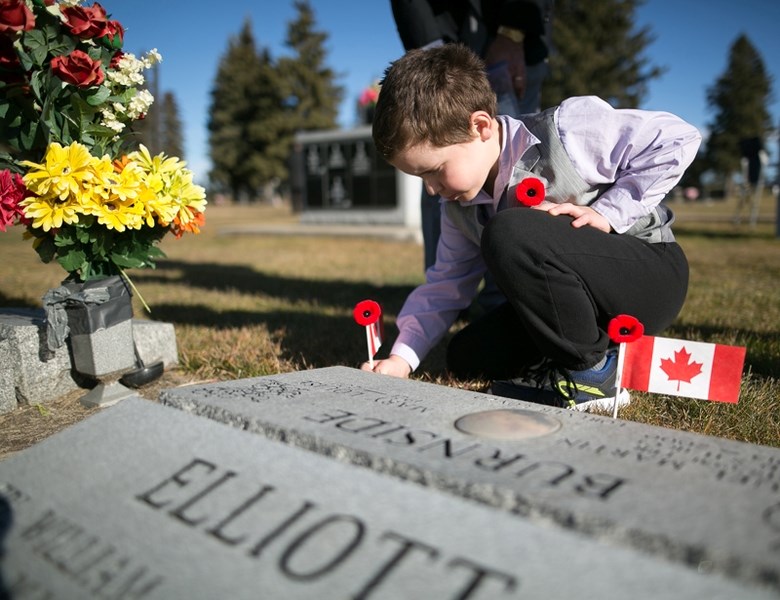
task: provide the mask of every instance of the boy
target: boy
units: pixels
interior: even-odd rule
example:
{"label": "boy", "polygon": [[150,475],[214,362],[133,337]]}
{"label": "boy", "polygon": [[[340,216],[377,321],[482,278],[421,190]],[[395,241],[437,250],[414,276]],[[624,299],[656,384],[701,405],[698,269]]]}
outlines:
{"label": "boy", "polygon": [[[401,171],[421,177],[428,191],[442,195],[442,231],[435,264],[426,272],[426,282],[411,293],[398,316],[399,335],[388,358],[375,362],[373,371],[406,378],[448,330],[461,310],[468,307],[486,270],[491,273],[508,301],[456,333],[447,349],[447,367],[455,377],[493,379],[492,393],[580,409],[594,404],[608,406],[614,397],[616,356],[606,332],[609,321],[618,314],[631,314],[642,322],[648,334],[656,334],[674,322],[687,292],[688,264],[671,231],[672,212],[659,202],[674,187],[695,155],[701,138],[697,130],[669,113],[614,109],[596,97],[571,98],[553,109],[518,119],[495,115],[496,103],[479,58],[465,47],[453,44],[431,49],[410,51],[387,70],[373,120],[373,139],[383,157]],[[530,209],[518,202],[517,188],[540,182],[544,185],[545,201]]]}

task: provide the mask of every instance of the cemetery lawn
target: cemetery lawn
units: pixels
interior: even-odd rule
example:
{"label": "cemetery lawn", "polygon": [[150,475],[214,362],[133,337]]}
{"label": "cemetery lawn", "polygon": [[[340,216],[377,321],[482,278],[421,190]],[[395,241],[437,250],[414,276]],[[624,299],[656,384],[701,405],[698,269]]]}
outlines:
{"label": "cemetery lawn", "polygon": [[[365,359],[365,333],[352,319],[352,307],[365,298],[377,300],[384,309],[388,350],[395,333],[394,320],[407,294],[422,281],[422,247],[414,242],[351,236],[302,235],[307,229],[287,207],[209,205],[202,234],[166,238],[161,246],[167,256],[154,269],[128,272],[152,312],[147,315],[138,296],[134,300],[135,316],[174,323],[181,365],[139,392],[151,401],[166,387],[274,374],[337,365],[356,366]],[[748,347],[740,398],[737,405],[632,392],[633,403],[618,414],[623,419],[765,445],[780,446],[780,238],[775,237],[775,200],[767,195],[762,205],[761,219],[756,227],[731,223],[734,206],[730,201],[671,205],[679,217],[675,232],[689,259],[691,271],[689,294],[680,317],[662,336]],[[18,226],[0,235],[0,307],[41,307],[40,297],[51,287],[56,287],[66,274],[58,265],[43,265]],[[92,413],[78,404],[81,391],[39,406],[25,406],[0,416],[0,458],[22,449]],[[426,381],[484,392],[489,381],[454,381],[444,371],[444,339],[412,377]]]}

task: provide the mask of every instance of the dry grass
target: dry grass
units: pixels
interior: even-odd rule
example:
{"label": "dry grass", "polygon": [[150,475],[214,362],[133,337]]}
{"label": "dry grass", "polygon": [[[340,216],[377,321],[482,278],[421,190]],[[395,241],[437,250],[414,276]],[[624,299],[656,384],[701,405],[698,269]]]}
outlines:
{"label": "dry grass", "polygon": [[[350,316],[354,303],[367,297],[381,301],[389,329],[408,292],[422,281],[422,249],[417,244],[376,239],[267,235],[220,235],[221,231],[240,224],[287,225],[298,221],[287,209],[262,206],[209,206],[207,224],[202,235],[165,240],[163,247],[168,256],[155,270],[137,271],[130,274],[153,312],[147,316],[136,298],[136,315],[174,323],[180,355],[180,369],[143,394],[153,400],[159,387],[195,381],[233,379],[335,365],[357,365],[364,357],[364,336]],[[738,406],[636,393],[634,403],[621,413],[621,418],[761,444],[780,446],[780,242],[774,235],[774,200],[764,201],[761,223],[755,228],[729,224],[734,206],[727,204],[673,206],[680,213],[678,236],[690,259],[692,276],[688,301],[676,324],[665,334],[674,337],[747,346],[749,353]],[[18,230],[0,234],[0,306],[40,306],[40,296],[64,277],[59,265],[42,265]],[[39,407],[24,407],[0,418],[1,439],[14,441],[0,444],[0,455],[26,446],[87,414],[72,397]],[[450,380],[443,367],[443,342],[424,362],[416,377],[441,384],[483,390],[486,383]]]}

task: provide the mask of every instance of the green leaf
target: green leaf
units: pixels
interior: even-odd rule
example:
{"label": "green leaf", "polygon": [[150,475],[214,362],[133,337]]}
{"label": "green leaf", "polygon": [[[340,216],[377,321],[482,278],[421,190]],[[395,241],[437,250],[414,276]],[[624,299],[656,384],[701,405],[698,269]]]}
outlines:
{"label": "green leaf", "polygon": [[38,129],[38,123],[31,122],[25,126],[21,127],[19,133],[20,146],[26,150],[30,150],[35,146],[34,142]]}
{"label": "green leaf", "polygon": [[34,50],[41,46],[46,46],[47,42],[45,28],[35,28],[28,31],[26,31],[22,37],[22,41],[23,45],[30,49]]}
{"label": "green leaf", "polygon": [[48,55],[48,47],[40,46],[32,51],[32,60],[36,65],[43,66],[45,62]]}
{"label": "green leaf", "polygon": [[94,106],[98,106],[102,104],[107,100],[111,93],[109,88],[106,86],[99,86],[95,92],[86,96],[86,100],[89,105]]}
{"label": "green leaf", "polygon": [[58,262],[67,272],[74,272],[80,269],[86,262],[86,254],[81,250],[72,250],[58,257]]}
{"label": "green leaf", "polygon": [[123,254],[115,253],[111,255],[111,259],[114,263],[120,267],[125,268],[140,268],[144,267],[147,263],[144,259],[140,259],[135,257]]}
{"label": "green leaf", "polygon": [[19,49],[17,51],[17,56],[19,57],[20,63],[23,69],[27,72],[32,71],[34,67],[33,58],[29,53],[23,50]]}
{"label": "green leaf", "polygon": [[49,264],[53,260],[57,253],[57,248],[54,241],[51,237],[47,236],[46,237],[38,238],[38,244],[35,248],[43,263]]}
{"label": "green leaf", "polygon": [[43,91],[47,82],[45,78],[45,73],[42,71],[35,71],[30,78],[30,84],[33,92],[38,99],[42,99],[44,94],[43,95]]}

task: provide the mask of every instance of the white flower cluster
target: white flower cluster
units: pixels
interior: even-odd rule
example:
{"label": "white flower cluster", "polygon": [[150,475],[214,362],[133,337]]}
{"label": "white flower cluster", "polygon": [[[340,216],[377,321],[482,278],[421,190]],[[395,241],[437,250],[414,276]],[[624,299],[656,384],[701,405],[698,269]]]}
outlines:
{"label": "white flower cluster", "polygon": [[[59,14],[59,6],[68,7],[78,6],[82,4],[83,0],[59,0],[58,5],[48,6],[47,10],[53,14]],[[32,10],[34,9],[34,5],[33,0],[25,0],[25,4]]]}
{"label": "white flower cluster", "polygon": [[142,71],[150,68],[162,61],[162,56],[154,49],[139,59],[133,53],[124,53],[117,62],[117,69],[108,70],[107,79],[113,83],[123,86],[128,87],[143,85],[145,80]]}
{"label": "white flower cluster", "polygon": [[[127,105],[117,102],[101,110],[103,125],[113,130],[119,134],[124,130],[128,121],[136,120],[146,114],[155,100],[149,91],[144,89],[136,92],[129,101]],[[117,69],[109,70],[107,74],[108,81],[118,86],[130,88],[143,85],[145,81],[142,71],[150,68],[162,61],[161,55],[154,49],[139,59],[134,55],[130,53],[123,54],[117,63]]]}

